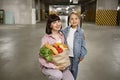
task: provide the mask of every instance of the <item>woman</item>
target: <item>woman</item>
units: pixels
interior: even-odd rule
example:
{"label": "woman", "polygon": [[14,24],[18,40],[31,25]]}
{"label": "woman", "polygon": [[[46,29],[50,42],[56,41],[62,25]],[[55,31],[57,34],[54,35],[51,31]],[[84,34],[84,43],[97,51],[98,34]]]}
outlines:
{"label": "woman", "polygon": [[[41,42],[41,46],[43,46],[45,44],[53,44],[57,42],[64,43],[64,37],[62,33],[60,31],[62,27],[61,25],[61,21],[59,17],[59,16],[56,15],[56,14],[52,14],[48,16],[48,18],[46,28],[46,34],[42,37]],[[41,69],[43,73],[44,74],[49,77],[47,78],[50,80],[74,80],[74,79],[70,71],[68,70],[70,69],[64,69],[64,66],[57,66],[51,62],[46,61],[45,59],[40,56],[39,59],[39,61],[41,65]]]}

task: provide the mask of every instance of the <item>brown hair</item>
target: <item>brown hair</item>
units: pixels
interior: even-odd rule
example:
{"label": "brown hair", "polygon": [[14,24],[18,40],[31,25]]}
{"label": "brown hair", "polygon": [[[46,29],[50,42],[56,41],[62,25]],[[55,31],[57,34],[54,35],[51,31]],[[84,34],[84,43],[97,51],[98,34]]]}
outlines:
{"label": "brown hair", "polygon": [[46,26],[46,32],[47,34],[51,34],[52,32],[51,26],[50,28],[52,22],[59,20],[60,20],[60,17],[56,14],[50,14],[48,17],[48,18]]}

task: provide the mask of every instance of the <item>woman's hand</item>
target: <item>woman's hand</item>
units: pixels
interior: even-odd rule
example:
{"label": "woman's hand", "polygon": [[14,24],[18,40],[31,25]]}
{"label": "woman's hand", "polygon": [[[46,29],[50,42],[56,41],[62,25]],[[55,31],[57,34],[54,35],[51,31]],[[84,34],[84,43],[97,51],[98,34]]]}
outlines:
{"label": "woman's hand", "polygon": [[63,66],[57,66],[56,69],[60,70],[64,70],[66,68]]}

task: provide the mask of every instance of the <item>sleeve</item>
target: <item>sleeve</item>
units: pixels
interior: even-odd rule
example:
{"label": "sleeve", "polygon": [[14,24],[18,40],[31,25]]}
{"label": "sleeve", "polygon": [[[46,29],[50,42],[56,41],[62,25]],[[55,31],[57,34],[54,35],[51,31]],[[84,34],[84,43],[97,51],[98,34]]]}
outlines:
{"label": "sleeve", "polygon": [[83,57],[87,54],[86,43],[84,33],[83,31],[82,39],[81,50],[81,58],[85,58]]}
{"label": "sleeve", "polygon": [[40,47],[42,47],[46,42],[47,44],[47,39],[44,35],[43,38],[42,37],[40,44],[41,42]]}
{"label": "sleeve", "polygon": [[[48,62],[44,59],[45,58],[39,57],[39,63],[43,66],[49,68],[55,68],[57,66],[53,64],[54,63]],[[42,37],[40,46],[41,47],[46,43],[48,43],[48,39],[47,36],[43,36],[43,39]]]}

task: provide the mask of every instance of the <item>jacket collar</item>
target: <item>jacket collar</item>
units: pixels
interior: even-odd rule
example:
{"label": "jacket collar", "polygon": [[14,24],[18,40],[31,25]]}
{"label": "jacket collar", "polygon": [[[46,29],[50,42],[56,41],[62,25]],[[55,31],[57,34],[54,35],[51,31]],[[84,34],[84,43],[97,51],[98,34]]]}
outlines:
{"label": "jacket collar", "polygon": [[[81,30],[80,26],[77,26],[77,27],[76,31],[80,31]],[[71,27],[72,26],[68,26],[67,29],[68,32],[69,30]]]}

